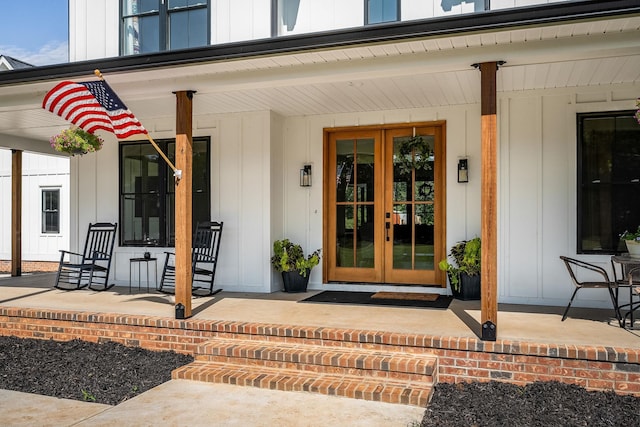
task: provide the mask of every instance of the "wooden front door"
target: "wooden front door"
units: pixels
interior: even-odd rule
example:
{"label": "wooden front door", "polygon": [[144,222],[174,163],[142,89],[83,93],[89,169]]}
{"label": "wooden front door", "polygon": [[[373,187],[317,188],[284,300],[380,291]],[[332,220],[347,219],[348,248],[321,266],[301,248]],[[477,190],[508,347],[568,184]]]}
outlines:
{"label": "wooden front door", "polygon": [[326,280],[333,282],[348,282],[427,285],[444,286],[444,275],[437,269],[437,263],[445,257],[444,213],[444,122],[392,126],[325,130],[325,211],[324,268]]}

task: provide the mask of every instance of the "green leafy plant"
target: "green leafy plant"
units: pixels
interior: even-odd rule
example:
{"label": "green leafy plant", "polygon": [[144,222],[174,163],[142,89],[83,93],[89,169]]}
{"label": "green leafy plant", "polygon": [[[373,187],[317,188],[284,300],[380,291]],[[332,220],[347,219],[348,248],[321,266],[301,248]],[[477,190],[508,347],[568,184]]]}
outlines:
{"label": "green leafy plant", "polygon": [[312,253],[305,257],[302,247],[298,244],[294,244],[288,239],[283,239],[274,241],[273,248],[274,254],[271,259],[272,266],[279,272],[298,271],[302,276],[306,277],[307,272],[319,264],[321,250],[317,249]]}
{"label": "green leafy plant", "polygon": [[83,400],[86,401],[90,401],[95,402],[96,400],[95,396],[90,392],[85,390],[81,390],[83,396]]}
{"label": "green leafy plant", "polygon": [[399,146],[398,151],[398,155],[394,157],[394,166],[397,167],[401,174],[407,174],[411,173],[412,169],[421,170],[430,170],[432,167],[433,157],[432,159],[433,152],[427,140],[422,136],[414,136],[402,142]]}
{"label": "green leafy plant", "polygon": [[97,151],[101,149],[104,141],[99,137],[80,128],[76,127],[71,127],[50,138],[50,144],[56,151],[69,153],[73,155],[78,154],[84,154]]}
{"label": "green leafy plant", "polygon": [[470,276],[479,275],[481,270],[481,242],[479,236],[470,240],[462,241],[455,244],[451,249],[449,256],[452,260],[453,264],[447,259],[442,260],[438,265],[441,270],[447,272],[452,287],[455,291],[459,291],[460,283],[460,274],[465,273]]}
{"label": "green leafy plant", "polygon": [[624,230],[626,231],[620,235],[620,239],[623,240],[630,241],[634,240],[635,241],[640,241],[640,226],[638,226],[637,230],[634,232],[629,232],[628,230]]}

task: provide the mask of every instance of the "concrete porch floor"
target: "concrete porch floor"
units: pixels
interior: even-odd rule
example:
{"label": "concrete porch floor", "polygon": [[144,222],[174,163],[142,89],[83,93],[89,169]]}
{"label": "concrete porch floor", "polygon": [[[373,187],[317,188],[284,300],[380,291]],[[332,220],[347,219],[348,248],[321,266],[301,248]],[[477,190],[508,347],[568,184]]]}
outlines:
{"label": "concrete porch floor", "polygon": [[[297,303],[319,291],[290,294],[282,292],[267,294],[223,292],[210,297],[199,297],[192,300],[193,319],[217,320],[360,329],[391,332],[429,334],[444,336],[477,338],[480,333],[480,301],[453,301],[447,310],[435,309],[334,304]],[[564,307],[499,304],[497,339],[553,344],[567,344],[635,348],[640,348],[640,330],[627,330],[619,327],[611,309],[595,309],[572,307],[566,320],[562,323],[561,318]],[[64,291],[53,288],[54,274],[47,273],[12,277],[0,277],[0,306],[147,315],[174,318],[175,313],[173,296],[134,287],[131,294],[128,287],[114,287],[104,293],[90,290]]]}

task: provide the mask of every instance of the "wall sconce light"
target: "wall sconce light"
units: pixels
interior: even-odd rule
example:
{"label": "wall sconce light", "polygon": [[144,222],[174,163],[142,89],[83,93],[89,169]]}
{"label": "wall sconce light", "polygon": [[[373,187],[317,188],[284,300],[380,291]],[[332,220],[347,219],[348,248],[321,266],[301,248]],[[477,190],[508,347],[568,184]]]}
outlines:
{"label": "wall sconce light", "polygon": [[460,183],[465,183],[469,182],[468,167],[468,159],[466,158],[462,158],[458,160],[458,174],[457,181]]}
{"label": "wall sconce light", "polygon": [[312,166],[309,164],[305,165],[304,165],[302,169],[300,169],[300,186],[303,187],[311,187],[312,183]]}

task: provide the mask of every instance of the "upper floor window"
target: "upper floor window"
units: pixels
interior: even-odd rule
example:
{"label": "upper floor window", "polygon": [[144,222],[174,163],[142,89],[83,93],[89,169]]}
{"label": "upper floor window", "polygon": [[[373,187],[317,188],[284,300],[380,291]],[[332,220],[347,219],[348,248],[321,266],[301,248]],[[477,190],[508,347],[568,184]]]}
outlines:
{"label": "upper floor window", "polygon": [[[172,171],[148,141],[143,142],[120,143],[120,246],[153,246],[166,247],[175,245],[175,183]],[[192,179],[192,219],[194,230],[198,222],[211,221],[210,200],[210,138],[193,138]],[[175,139],[156,140],[157,145],[175,162]]]}
{"label": "upper floor window", "polygon": [[41,227],[42,233],[60,233],[60,189],[42,189],[42,223]]}
{"label": "upper floor window", "polygon": [[146,53],[207,45],[209,40],[209,0],[121,0],[121,21],[122,55],[128,55]]}
{"label": "upper floor window", "polygon": [[400,0],[366,0],[366,24],[371,24],[387,22],[400,21]]}
{"label": "upper floor window", "polygon": [[634,111],[578,114],[578,253],[610,253],[622,252],[626,250],[618,237],[626,230],[636,230],[640,224],[640,146],[640,125],[634,117]]}

